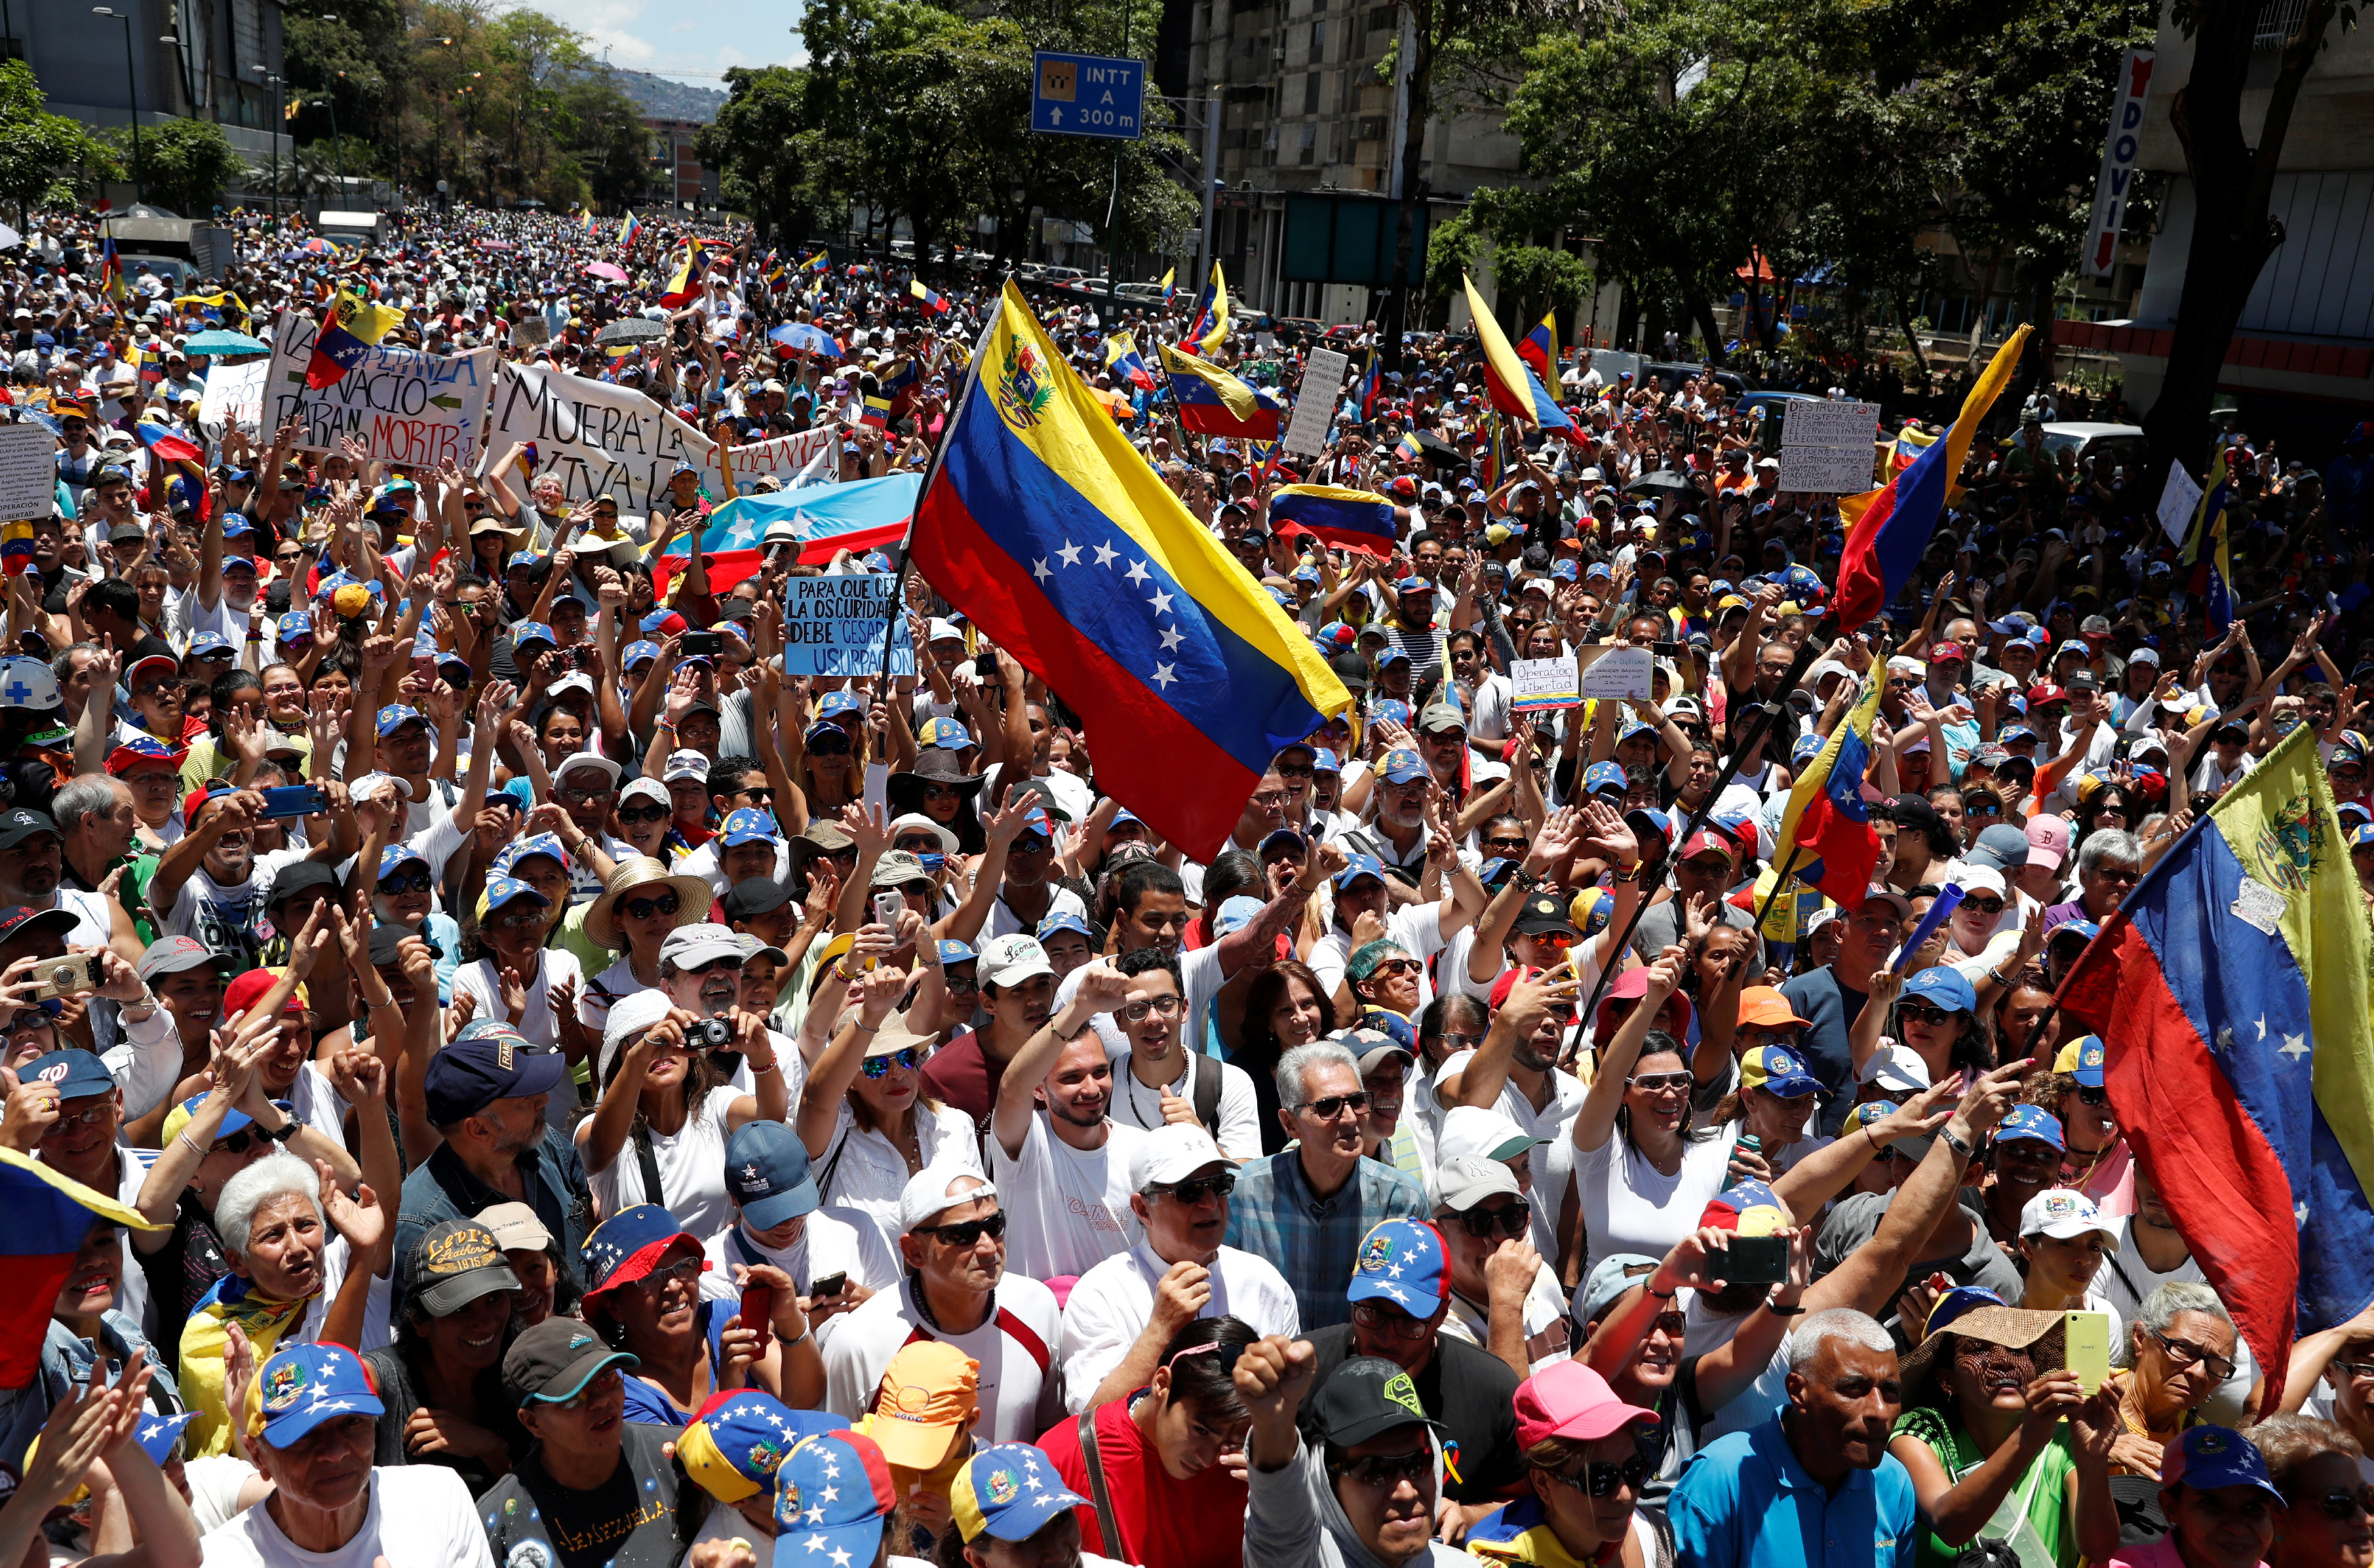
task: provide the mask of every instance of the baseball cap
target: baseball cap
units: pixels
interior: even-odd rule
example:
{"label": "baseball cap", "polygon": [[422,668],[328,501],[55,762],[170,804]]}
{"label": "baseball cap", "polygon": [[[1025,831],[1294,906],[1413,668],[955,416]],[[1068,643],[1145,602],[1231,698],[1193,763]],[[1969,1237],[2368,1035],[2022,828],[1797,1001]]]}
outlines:
{"label": "baseball cap", "polygon": [[1415,1318],[1431,1317],[1443,1305],[1448,1271],[1447,1249],[1441,1233],[1429,1222],[1399,1218],[1381,1222],[1368,1232],[1357,1252],[1347,1301],[1388,1300]]}
{"label": "baseball cap", "polygon": [[433,1317],[448,1316],[475,1300],[496,1292],[520,1289],[521,1281],[511,1267],[496,1236],[487,1226],[472,1219],[453,1219],[429,1227],[416,1242],[411,1252],[408,1275],[411,1293]]}
{"label": "baseball cap", "polygon": [[667,757],[664,770],[664,782],[670,783],[689,779],[706,782],[711,760],[702,753],[687,749],[675,751]]}
{"label": "baseball cap", "polygon": [[2084,1193],[2070,1188],[2055,1188],[2038,1193],[2024,1206],[2020,1216],[2019,1235],[2041,1235],[2063,1241],[2092,1233],[2102,1235],[2110,1251],[2116,1253],[2121,1247],[2118,1225],[2103,1217],[2095,1202]]}
{"label": "baseball cap", "polygon": [[1498,1160],[1514,1160],[1547,1140],[1529,1134],[1506,1114],[1488,1107],[1460,1106],[1446,1111],[1437,1138],[1438,1158],[1446,1160],[1465,1153]]}
{"label": "baseball cap", "polygon": [[1311,1421],[1328,1443],[1340,1448],[1355,1446],[1386,1432],[1416,1423],[1436,1432],[1440,1425],[1428,1416],[1409,1374],[1394,1363],[1375,1357],[1355,1356],[1343,1363],[1319,1387],[1309,1404]]}
{"label": "baseball cap", "polygon": [[[1843,1119],[1839,1138],[1842,1141],[1876,1125],[1899,1109],[1894,1101],[1880,1099],[1859,1103],[1853,1106]],[[1890,1140],[1887,1147],[1917,1161],[1924,1157],[1933,1141],[1931,1137],[1908,1137]]]}
{"label": "baseball cap", "polygon": [[1609,790],[1620,794],[1628,790],[1628,780],[1622,766],[1613,762],[1602,762],[1593,765],[1586,770],[1584,777],[1584,793],[1588,795]]}
{"label": "baseball cap", "polygon": [[2055,1074],[2071,1074],[2081,1087],[2097,1088],[2104,1086],[2106,1079],[2106,1047],[2098,1036],[2088,1035],[2063,1045],[2056,1057],[2053,1068]]}
{"label": "baseball cap", "polygon": [[1635,1422],[1655,1425],[1661,1419],[1655,1411],[1629,1404],[1617,1397],[1601,1375],[1578,1361],[1568,1360],[1541,1369],[1519,1384],[1514,1402],[1519,1444],[1525,1448],[1549,1438],[1568,1438],[1589,1442],[1604,1438]]}
{"label": "baseball cap", "polygon": [[1017,932],[991,939],[981,946],[975,973],[983,985],[1011,986],[1041,974],[1052,976],[1055,971],[1043,948],[1034,937]]}
{"label": "baseball cap", "polygon": [[476,1219],[492,1234],[498,1246],[507,1252],[513,1249],[542,1250],[550,1246],[553,1236],[530,1205],[520,1201],[508,1201],[491,1205],[478,1212]]}
{"label": "baseball cap", "polygon": [[2281,1505],[2286,1505],[2282,1493],[2272,1484],[2262,1452],[2249,1438],[2231,1429],[2215,1424],[2189,1428],[2164,1447],[2160,1479],[2163,1488],[2182,1484],[2203,1491],[2235,1485],[2253,1486],[2264,1491]]}
{"label": "baseball cap", "polygon": [[742,1389],[716,1393],[700,1408],[676,1440],[676,1457],[694,1481],[720,1502],[734,1503],[773,1490],[778,1470],[795,1444],[809,1435],[840,1428],[841,1419],[823,1412],[793,1410],[762,1390]]}
{"label": "baseball cap", "polygon": [[2029,862],[2030,839],[2022,828],[2007,824],[1998,824],[1982,830],[1964,858],[1966,867],[1983,867],[2004,872]]}
{"label": "baseball cap", "polygon": [[1607,1310],[1633,1287],[1652,1275],[1660,1259],[1644,1255],[1618,1253],[1606,1256],[1590,1270],[1577,1300],[1576,1317],[1585,1327],[1604,1317]]}
{"label": "baseball cap", "polygon": [[1793,1053],[1774,1045],[1752,1047],[1741,1057],[1740,1083],[1743,1090],[1759,1088],[1785,1099],[1820,1093],[1821,1082],[1808,1072]]}
{"label": "baseball cap", "polygon": [[951,1344],[929,1340],[911,1341],[900,1348],[884,1370],[866,1430],[892,1465],[921,1471],[935,1470],[948,1455],[953,1434],[963,1427],[977,1406],[980,1363]]}
{"label": "baseball cap", "polygon": [[[1083,917],[1057,908],[1042,919],[1037,927],[1036,937],[1042,944],[1046,939],[1060,932],[1074,932],[1093,943],[1097,939]],[[971,961],[979,956],[968,949],[962,961]],[[950,962],[944,945],[942,958],[943,964]]]}
{"label": "baseball cap", "polygon": [[1387,753],[1379,764],[1378,772],[1384,781],[1394,784],[1407,783],[1429,777],[1425,764],[1416,752],[1405,749],[1398,749]]}
{"label": "baseball cap", "polygon": [[43,834],[63,837],[53,818],[44,813],[20,807],[0,813],[0,849],[14,848],[29,838]]}
{"label": "baseball cap", "polygon": [[1356,854],[1348,857],[1346,866],[1334,876],[1334,884],[1339,891],[1347,888],[1362,876],[1371,877],[1381,883],[1384,879],[1384,871],[1381,860],[1373,855]]}
{"label": "baseball cap", "polygon": [[1739,994],[1737,1021],[1740,1024],[1770,1027],[1788,1025],[1802,1027],[1809,1026],[1810,1022],[1798,1015],[1786,997],[1776,988],[1757,986],[1745,989]]}
{"label": "baseball cap", "polygon": [[1998,1144],[2016,1140],[2029,1140],[2046,1142],[2056,1150],[2065,1150],[2065,1141],[2059,1118],[2049,1112],[2034,1106],[2021,1106],[2014,1108],[1996,1130],[1995,1141]]}
{"label": "baseball cap", "polygon": [[523,1330],[502,1358],[501,1374],[505,1389],[517,1402],[561,1403],[576,1397],[594,1376],[612,1366],[633,1367],[640,1363],[636,1355],[613,1350],[594,1336],[581,1319],[556,1316]]}
{"label": "baseball cap", "polygon": [[[902,1233],[917,1229],[950,1209],[981,1199],[995,1199],[998,1194],[993,1185],[969,1169],[934,1164],[910,1179],[901,1191],[899,1209],[899,1228]],[[957,1194],[949,1190],[958,1180],[968,1178],[979,1184]]]}
{"label": "baseball cap", "polygon": [[1511,1168],[1503,1162],[1466,1153],[1440,1163],[1437,1174],[1438,1200],[1442,1207],[1462,1213],[1493,1195],[1521,1196],[1522,1189]]}
{"label": "baseball cap", "polygon": [[1949,966],[1938,965],[1919,972],[1905,983],[1899,1000],[1918,999],[1949,1012],[1975,1012],[1977,1006],[1976,992],[1970,982],[1957,970]]}
{"label": "baseball cap", "polygon": [[1901,1044],[1883,1044],[1866,1061],[1859,1075],[1859,1083],[1877,1086],[1898,1094],[1928,1089],[1931,1085],[1926,1063],[1918,1054]]}
{"label": "baseball cap", "polygon": [[1135,1141],[1128,1162],[1132,1191],[1143,1193],[1155,1187],[1168,1187],[1190,1177],[1208,1165],[1227,1163],[1227,1158],[1202,1122],[1166,1123]]}
{"label": "baseball cap", "polygon": [[382,1416],[385,1410],[362,1363],[352,1351],[334,1343],[306,1342],[277,1350],[259,1370],[256,1382],[264,1418],[263,1441],[274,1449],[284,1450],[296,1445],[323,1422],[351,1415]]}
{"label": "baseball cap", "polygon": [[721,958],[741,959],[744,952],[735,933],[726,928],[703,924],[680,927],[669,932],[661,943],[659,958],[681,970],[694,968]]}
{"label": "baseball cap", "polygon": [[2066,819],[2048,813],[2039,813],[2029,818],[2026,825],[2026,835],[2029,847],[2026,863],[2058,869],[2068,854],[2071,836],[2071,825]]}
{"label": "baseball cap", "polygon": [[721,848],[759,842],[773,843],[777,838],[776,825],[770,813],[757,807],[745,807],[729,813],[722,826],[719,835]]}
{"label": "baseball cap", "polygon": [[1577,934],[1570,918],[1568,902],[1549,892],[1537,891],[1526,896],[1512,928],[1512,934],[1537,934],[1562,932],[1570,937]]}
{"label": "baseball cap", "polygon": [[771,1230],[791,1219],[815,1211],[821,1202],[805,1144],[788,1125],[779,1120],[753,1119],[734,1132],[725,1146],[726,1181],[729,1193],[741,1210],[745,1224],[756,1231]]}
{"label": "baseball cap", "polygon": [[986,1536],[1005,1541],[1026,1541],[1065,1509],[1089,1506],[1088,1501],[1067,1489],[1045,1453],[1029,1444],[1009,1443],[986,1446],[959,1468],[950,1490],[951,1514],[963,1539],[969,1543]]}
{"label": "baseball cap", "polygon": [[1789,1226],[1790,1211],[1767,1183],[1748,1178],[1721,1191],[1704,1207],[1698,1223],[1700,1227],[1713,1227],[1750,1237],[1771,1235]]}
{"label": "baseball cap", "polygon": [[391,704],[378,709],[374,721],[377,734],[382,739],[387,738],[405,723],[417,721],[427,727],[428,721],[420,712],[405,705]]}
{"label": "baseball cap", "polygon": [[423,1075],[426,1109],[431,1125],[447,1128],[480,1112],[496,1100],[550,1094],[568,1077],[568,1061],[558,1051],[535,1048],[515,1029],[497,1020],[476,1020],[442,1050],[432,1056]]}
{"label": "baseball cap", "polygon": [[[659,1205],[645,1203],[623,1210],[600,1224],[586,1239],[582,1249],[586,1297],[646,1277],[670,1246],[680,1240],[691,1243],[698,1252],[701,1239],[689,1234],[673,1213]],[[704,1258],[703,1272],[710,1266]]]}
{"label": "baseball cap", "polygon": [[2064,937],[2076,937],[2081,946],[2089,942],[2100,934],[2100,926],[2096,922],[2081,919],[2072,919],[2056,926],[2047,934],[2046,944],[2049,949]]}

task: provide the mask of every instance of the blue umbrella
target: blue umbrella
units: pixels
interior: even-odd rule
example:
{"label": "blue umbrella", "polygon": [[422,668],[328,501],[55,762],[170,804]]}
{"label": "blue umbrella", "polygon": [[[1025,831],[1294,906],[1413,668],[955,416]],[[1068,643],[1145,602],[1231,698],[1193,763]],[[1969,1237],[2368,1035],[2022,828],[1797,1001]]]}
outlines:
{"label": "blue umbrella", "polygon": [[227,330],[215,330],[199,333],[188,339],[183,345],[184,352],[192,356],[248,354],[269,352],[269,345],[250,335]]}
{"label": "blue umbrella", "polygon": [[770,340],[787,348],[796,351],[804,349],[829,358],[840,359],[842,356],[841,350],[831,335],[811,323],[794,322],[777,327],[768,334]]}

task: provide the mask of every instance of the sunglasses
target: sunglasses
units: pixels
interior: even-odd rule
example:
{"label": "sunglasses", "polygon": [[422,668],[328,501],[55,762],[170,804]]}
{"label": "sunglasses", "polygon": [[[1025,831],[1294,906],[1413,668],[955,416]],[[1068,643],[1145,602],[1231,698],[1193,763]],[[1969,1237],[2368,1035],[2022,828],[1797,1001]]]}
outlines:
{"label": "sunglasses", "polygon": [[[759,786],[735,791],[732,798],[746,799],[757,805],[770,805],[774,799],[774,790],[770,786]],[[854,849],[850,854],[854,858]]]}
{"label": "sunglasses", "polygon": [[220,1138],[210,1145],[208,1153],[225,1153],[234,1154],[243,1154],[248,1151],[258,1135],[255,1129],[251,1126],[241,1128],[238,1132]]}
{"label": "sunglasses", "polygon": [[1374,1301],[1364,1300],[1352,1305],[1351,1317],[1355,1323],[1374,1331],[1414,1341],[1423,1338],[1433,1329],[1429,1322]]}
{"label": "sunglasses", "polygon": [[2374,1516],[2374,1486],[2362,1486],[2354,1490],[2339,1489],[2323,1492],[2313,1497],[2295,1500],[2295,1504],[2312,1501],[2329,1519],[2338,1522],[2349,1520],[2360,1510]]}
{"label": "sunglasses", "polygon": [[2333,1369],[2344,1376],[2351,1378],[2365,1377],[2374,1377],[2374,1361],[2351,1361],[2335,1358],[2330,1364]]}
{"label": "sunglasses", "polygon": [[1457,1215],[1460,1225],[1470,1237],[1487,1238],[1498,1233],[1511,1237],[1524,1234],[1530,1227],[1530,1209],[1521,1202],[1496,1208],[1475,1208]]}
{"label": "sunglasses", "polygon": [[939,838],[916,836],[894,840],[894,848],[901,851],[919,855],[941,853]]}
{"label": "sunglasses", "polygon": [[[681,901],[678,894],[672,889],[653,896],[630,898],[621,901],[618,907],[620,912],[631,919],[641,919],[657,916],[672,917],[680,912]],[[711,966],[727,960],[712,960]],[[699,973],[706,970],[687,971]]]}
{"label": "sunglasses", "polygon": [[2109,1104],[2110,1097],[2106,1086],[2080,1086],[2077,1091],[2081,1103],[2090,1106],[2103,1106]]}
{"label": "sunglasses", "polygon": [[433,883],[429,872],[423,870],[401,872],[394,875],[382,878],[377,883],[378,891],[383,895],[397,895],[429,891]]}
{"label": "sunglasses", "polygon": [[1912,1000],[1899,1003],[1898,1014],[1901,1021],[1929,1025],[1941,1025],[1955,1015],[1951,1012],[1925,1002]]}
{"label": "sunglasses", "polygon": [[1364,1113],[1369,1106],[1373,1096],[1366,1090],[1346,1094],[1328,1096],[1318,1100],[1302,1103],[1296,1108],[1310,1112],[1317,1120],[1329,1121],[1335,1120],[1346,1107],[1355,1113]]}
{"label": "sunglasses", "polygon": [[1189,1206],[1200,1204],[1208,1195],[1226,1199],[1232,1193],[1236,1185],[1236,1176],[1230,1173],[1221,1173],[1209,1176],[1191,1178],[1167,1187],[1155,1187],[1147,1189],[1147,1196],[1166,1194]]}
{"label": "sunglasses", "polygon": [[582,804],[589,804],[608,800],[614,797],[616,791],[609,789],[593,789],[575,788],[557,790],[558,799],[564,802]]}
{"label": "sunglasses", "polygon": [[984,1235],[993,1240],[1002,1240],[1006,1232],[1006,1217],[1002,1211],[985,1218],[946,1225],[916,1227],[916,1234],[932,1236],[958,1248],[972,1247]]}
{"label": "sunglasses", "polygon": [[1375,1455],[1329,1464],[1334,1476],[1348,1478],[1361,1486],[1377,1489],[1395,1487],[1404,1480],[1416,1482],[1432,1476],[1434,1460],[1430,1445],[1400,1455]]}
{"label": "sunglasses", "polygon": [[1225,1379],[1232,1377],[1233,1371],[1247,1346],[1242,1343],[1215,1340],[1179,1351],[1164,1363],[1165,1369],[1174,1369],[1181,1361],[1210,1353],[1217,1358],[1221,1375]]}
{"label": "sunglasses", "polygon": [[1522,837],[1507,837],[1487,839],[1485,847],[1501,856],[1522,856],[1529,848],[1528,841]]}
{"label": "sunglasses", "polygon": [[665,821],[673,814],[671,806],[652,805],[644,808],[633,809],[621,807],[617,813],[621,825],[648,825]]}
{"label": "sunglasses", "polygon": [[894,1064],[902,1071],[913,1071],[919,1062],[916,1047],[907,1047],[894,1052],[863,1059],[860,1069],[865,1078],[877,1080],[886,1076]]}
{"label": "sunglasses", "polygon": [[2001,899],[1966,898],[1963,902],[1964,907],[1990,916],[1999,916],[2004,907],[2004,901]]}
{"label": "sunglasses", "polygon": [[[721,956],[711,960],[701,965],[679,967],[678,973],[704,977],[722,968],[730,971],[738,971],[743,961],[739,956]],[[674,894],[663,895],[673,900]],[[634,914],[633,908],[629,907],[628,913]]]}
{"label": "sunglasses", "polygon": [[1372,976],[1379,975],[1396,976],[1418,974],[1422,966],[1417,959],[1407,957],[1397,957],[1380,961],[1371,971]]}
{"label": "sunglasses", "polygon": [[1990,802],[1975,802],[1966,800],[1964,809],[1966,816],[1994,816],[2002,814],[2002,808],[2000,804]]}
{"label": "sunglasses", "polygon": [[852,743],[845,734],[819,735],[806,746],[811,755],[849,755],[852,751]]}
{"label": "sunglasses", "polygon": [[541,926],[544,919],[544,910],[531,908],[520,912],[505,915],[490,922],[494,930],[517,930],[534,929]]}
{"label": "sunglasses", "polygon": [[1559,1484],[1581,1492],[1593,1499],[1604,1499],[1613,1495],[1619,1484],[1637,1492],[1641,1489],[1650,1473],[1651,1464],[1647,1456],[1636,1455],[1621,1462],[1592,1462],[1572,1472],[1544,1469],[1538,1472]]}
{"label": "sunglasses", "polygon": [[1315,771],[1313,765],[1275,764],[1272,769],[1281,777],[1287,778],[1311,778]]}
{"label": "sunglasses", "polygon": [[1663,1073],[1637,1075],[1628,1080],[1628,1085],[1651,1094],[1689,1091],[1695,1083],[1692,1075],[1687,1071]]}

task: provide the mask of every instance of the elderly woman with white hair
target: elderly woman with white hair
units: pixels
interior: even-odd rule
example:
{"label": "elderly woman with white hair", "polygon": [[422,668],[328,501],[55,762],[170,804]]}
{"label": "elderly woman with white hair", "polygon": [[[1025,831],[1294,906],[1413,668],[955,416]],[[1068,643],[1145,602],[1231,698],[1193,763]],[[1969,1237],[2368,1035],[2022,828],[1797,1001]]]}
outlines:
{"label": "elderly woman with white hair", "polygon": [[603,1034],[599,1106],[577,1127],[575,1139],[600,1212],[610,1217],[641,1204],[657,1204],[676,1215],[688,1233],[704,1240],[731,1227],[735,1216],[725,1186],[724,1144],[732,1133],[751,1119],[783,1119],[789,1109],[788,1090],[770,1031],[733,1033],[753,1077],[756,1093],[745,1092],[724,1079],[699,1032],[714,1023],[677,1006],[660,989],[636,991],[611,1006]]}

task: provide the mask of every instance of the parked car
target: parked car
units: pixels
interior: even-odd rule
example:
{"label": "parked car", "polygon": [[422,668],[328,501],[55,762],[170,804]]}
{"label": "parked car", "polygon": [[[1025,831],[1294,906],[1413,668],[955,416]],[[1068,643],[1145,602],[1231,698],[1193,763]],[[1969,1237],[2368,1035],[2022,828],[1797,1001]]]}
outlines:
{"label": "parked car", "polygon": [[1752,391],[1740,393],[1733,405],[1742,415],[1762,410],[1762,422],[1758,433],[1758,445],[1766,451],[1777,452],[1783,443],[1787,408],[1793,403],[1824,401],[1817,394],[1773,391]]}
{"label": "parked car", "polygon": [[2074,451],[2080,462],[2092,459],[2099,471],[2103,462],[2128,467],[2132,473],[2141,473],[2148,453],[2148,439],[2143,428],[2130,425],[2087,422],[2060,422],[2041,425],[2044,445],[2057,461],[2062,451]]}

